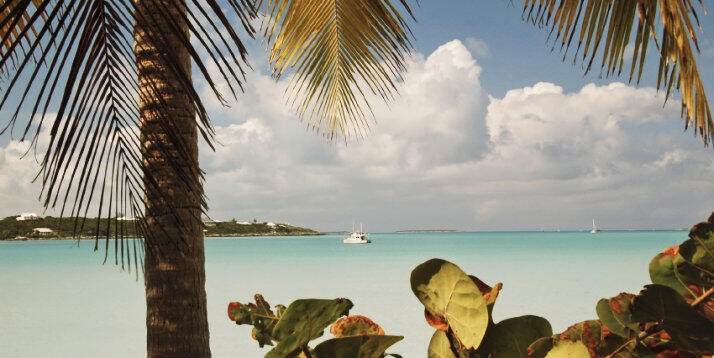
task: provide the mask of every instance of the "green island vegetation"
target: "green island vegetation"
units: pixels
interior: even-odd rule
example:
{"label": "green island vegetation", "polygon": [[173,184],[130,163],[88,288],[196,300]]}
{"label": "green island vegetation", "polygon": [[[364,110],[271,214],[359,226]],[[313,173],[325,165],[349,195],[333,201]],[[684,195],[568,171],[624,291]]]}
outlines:
{"label": "green island vegetation", "polygon": [[[436,329],[428,344],[428,358],[593,358],[597,357],[624,358],[711,357],[714,353],[714,212],[707,221],[697,224],[690,230],[689,239],[677,246],[667,248],[652,259],[648,269],[652,284],[646,284],[639,294],[620,293],[613,297],[600,299],[596,305],[597,319],[576,323],[559,334],[554,334],[549,320],[532,314],[493,322],[492,311],[503,285],[499,283],[491,286],[461,270],[456,264],[440,259],[431,259],[419,265],[411,272],[411,289],[423,307],[426,322]],[[385,352],[403,336],[386,335],[380,326],[365,316],[348,316],[353,304],[349,299],[299,299],[287,306],[275,305],[275,312],[260,294],[256,294],[254,303],[231,302],[228,306],[228,318],[239,325],[253,325],[251,337],[261,346],[276,346],[266,354],[266,358],[296,357],[313,358],[377,358],[400,355]],[[329,325],[334,337],[318,344],[313,348],[307,345],[312,340],[320,337]]]}
{"label": "green island vegetation", "polygon": [[225,236],[292,236],[315,235],[323,235],[323,233],[307,228],[298,227],[285,224],[277,223],[273,225],[267,222],[259,222],[255,221],[247,223],[240,223],[234,219],[230,221],[222,222],[205,223],[205,235],[210,237]]}
{"label": "green island vegetation", "polygon": [[[32,220],[17,221],[17,216],[11,216],[0,220],[0,240],[56,240],[81,238],[112,237],[118,236],[127,237],[138,237],[139,226],[136,220],[125,220],[88,218],[79,220],[76,227],[74,218],[62,218],[49,216]],[[206,237],[260,236],[288,236],[321,235],[321,233],[311,229],[282,224],[276,224],[255,221],[247,223],[240,223],[235,220],[220,222],[204,220],[204,233]],[[52,232],[37,232],[38,228],[50,229]]]}

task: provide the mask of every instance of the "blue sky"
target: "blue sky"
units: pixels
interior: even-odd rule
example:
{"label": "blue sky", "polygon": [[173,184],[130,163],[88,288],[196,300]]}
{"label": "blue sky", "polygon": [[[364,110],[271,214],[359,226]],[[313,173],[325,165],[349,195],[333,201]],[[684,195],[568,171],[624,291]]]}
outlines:
{"label": "blue sky", "polygon": [[[211,215],[219,219],[257,219],[287,222],[323,230],[350,229],[353,221],[364,221],[370,231],[447,228],[473,230],[579,229],[588,227],[593,217],[605,228],[668,228],[689,226],[706,217],[714,207],[714,152],[684,130],[676,96],[663,109],[663,95],[653,90],[653,75],[646,75],[640,87],[626,84],[626,78],[600,79],[598,69],[585,76],[579,64],[561,63],[561,55],[546,43],[547,32],[521,20],[521,2],[495,1],[423,1],[414,10],[417,20],[413,25],[415,50],[397,100],[389,108],[375,99],[375,123],[366,139],[347,145],[328,143],[308,131],[281,99],[285,82],[275,83],[266,73],[265,53],[259,41],[250,42],[251,62],[256,71],[248,74],[246,92],[225,109],[212,100],[201,79],[195,79],[206,97],[222,145],[212,154],[205,145],[201,149],[201,163],[208,176],[206,185]],[[19,211],[42,210],[36,200],[38,186],[29,183],[38,168],[31,161],[17,159],[24,146],[5,137],[0,142],[0,215],[11,215]],[[714,20],[711,15],[703,16],[702,54],[697,60],[710,97],[714,95]],[[655,63],[650,57],[648,71],[656,74]]]}
{"label": "blue sky", "polygon": [[[592,82],[600,84],[611,82],[617,78],[600,78],[598,70],[594,70],[585,77],[580,64],[573,66],[570,56],[565,63],[561,62],[562,56],[558,50],[551,52],[551,46],[547,42],[548,29],[539,29],[532,24],[522,20],[523,1],[498,0],[486,1],[454,0],[445,5],[438,1],[423,1],[414,10],[418,22],[413,28],[416,39],[415,45],[420,52],[429,53],[445,42],[454,39],[478,38],[487,44],[492,55],[485,58],[479,58],[481,64],[490,71],[484,71],[482,82],[485,88],[494,95],[501,96],[509,89],[528,85],[540,81],[556,82],[569,92]],[[703,34],[700,33],[703,52],[709,51],[708,56],[699,59],[700,70],[710,93],[714,87],[714,83],[705,80],[714,78],[714,24],[711,14],[702,17]],[[655,86],[656,67],[643,77],[642,85]],[[656,66],[655,59],[651,55],[647,64]]]}

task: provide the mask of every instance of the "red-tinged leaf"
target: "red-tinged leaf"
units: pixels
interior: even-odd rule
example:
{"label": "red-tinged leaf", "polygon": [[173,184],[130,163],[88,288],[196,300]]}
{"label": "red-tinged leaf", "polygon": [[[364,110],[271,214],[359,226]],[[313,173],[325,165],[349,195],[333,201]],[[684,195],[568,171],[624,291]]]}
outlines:
{"label": "red-tinged leaf", "polygon": [[434,328],[441,331],[447,331],[448,329],[448,324],[437,317],[433,315],[426,309],[424,311],[425,318],[427,323]]}
{"label": "red-tinged leaf", "polygon": [[237,321],[237,316],[238,312],[240,309],[240,303],[238,302],[231,302],[228,304],[228,308],[227,310],[229,319],[233,321]]}
{"label": "red-tinged leaf", "polygon": [[331,326],[330,331],[336,338],[364,335],[383,335],[385,334],[384,330],[370,319],[361,315],[354,315],[345,317],[338,320]]}

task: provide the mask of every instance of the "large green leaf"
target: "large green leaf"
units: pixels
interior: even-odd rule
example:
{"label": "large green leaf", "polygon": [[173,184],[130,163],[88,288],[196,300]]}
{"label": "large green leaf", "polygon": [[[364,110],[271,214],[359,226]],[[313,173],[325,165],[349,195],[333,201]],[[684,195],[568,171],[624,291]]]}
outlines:
{"label": "large green leaf", "polygon": [[428,358],[456,358],[450,347],[450,341],[445,331],[436,330],[431,339],[429,343],[428,350]]}
{"label": "large green leaf", "polygon": [[631,310],[632,301],[634,297],[634,294],[625,293],[621,293],[616,296],[609,299],[609,303],[614,317],[619,323],[628,328],[637,332],[639,331],[638,323],[633,320]]}
{"label": "large green leaf", "polygon": [[484,337],[489,321],[489,316],[486,302],[475,283],[457,266],[452,263],[439,259],[432,259],[414,268],[411,275],[411,285],[413,292],[430,313],[446,322],[456,337],[465,348],[472,349],[477,348]]}
{"label": "large green leaf", "polygon": [[383,356],[388,348],[404,338],[401,336],[377,335],[361,335],[347,337],[335,338],[325,341],[316,346],[314,351],[317,358],[379,358]]}
{"label": "large green leaf", "polygon": [[663,285],[672,288],[689,300],[697,299],[703,292],[703,288],[714,286],[714,276],[700,269],[691,263],[685,260],[679,252],[679,247],[671,247],[654,257],[650,264],[650,276],[653,283]]}
{"label": "large green leaf", "polygon": [[496,324],[487,335],[488,344],[493,355],[499,358],[527,358],[527,348],[535,341],[543,337],[547,337],[553,334],[551,325],[546,319],[537,316],[528,315],[507,319]]}
{"label": "large green leaf", "polygon": [[578,341],[560,340],[555,342],[554,343],[552,349],[546,354],[545,358],[592,358],[587,348],[582,342]]}
{"label": "large green leaf", "polygon": [[662,328],[670,335],[674,343],[690,351],[705,354],[714,353],[714,323],[706,319],[688,304],[682,296],[673,289],[666,286],[653,284],[648,286],[634,299],[633,308],[633,318],[639,322],[655,322],[661,324]]}
{"label": "large green leaf", "polygon": [[621,323],[617,320],[616,320],[608,299],[602,299],[597,303],[596,310],[597,314],[600,320],[605,327],[610,331],[615,334],[619,336],[628,338],[632,336],[633,331]]}
{"label": "large green leaf", "polygon": [[714,223],[710,222],[702,222],[693,227],[689,235],[690,239],[681,244],[679,252],[685,260],[691,263],[700,269],[714,276]]}
{"label": "large green leaf", "polygon": [[530,344],[526,351],[527,357],[530,358],[544,358],[553,347],[555,340],[553,337],[544,337],[534,341],[534,342]]}
{"label": "large green leaf", "polygon": [[272,335],[279,343],[275,348],[266,354],[266,358],[283,357],[293,352],[306,345],[311,340],[321,336],[323,334],[323,330],[340,317],[348,314],[349,310],[353,305],[350,300],[342,298],[332,300],[320,299],[305,299],[297,300],[290,304],[274,328]]}

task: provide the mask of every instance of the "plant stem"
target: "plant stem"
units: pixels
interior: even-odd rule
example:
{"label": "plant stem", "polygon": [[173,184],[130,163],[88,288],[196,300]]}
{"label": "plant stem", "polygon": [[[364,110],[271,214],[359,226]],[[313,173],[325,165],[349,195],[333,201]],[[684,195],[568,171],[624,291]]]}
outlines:
{"label": "plant stem", "polygon": [[[640,332],[636,338],[627,341],[616,349],[610,354],[605,358],[611,358],[623,349],[628,345],[634,341],[636,342],[640,341],[661,330],[660,325],[653,325],[648,329],[644,331]],[[693,308],[706,300],[706,299],[714,294],[714,287],[712,287],[703,294],[689,304]]]}
{"label": "plant stem", "polygon": [[256,317],[259,317],[274,320],[279,320],[277,319],[279,318],[270,316],[259,314],[253,313],[252,315]]}
{"label": "plant stem", "polygon": [[714,293],[714,287],[712,287],[699,297],[691,303],[691,306],[694,307],[701,303]]}

